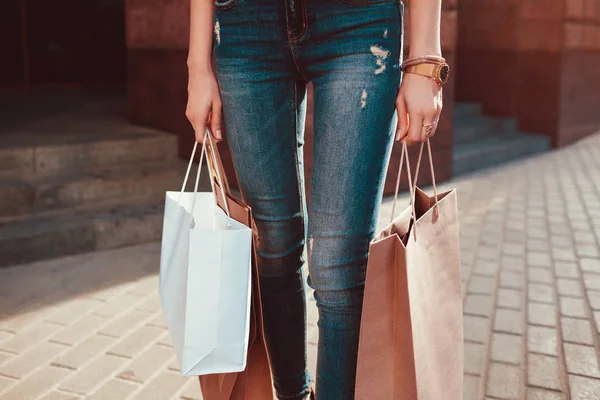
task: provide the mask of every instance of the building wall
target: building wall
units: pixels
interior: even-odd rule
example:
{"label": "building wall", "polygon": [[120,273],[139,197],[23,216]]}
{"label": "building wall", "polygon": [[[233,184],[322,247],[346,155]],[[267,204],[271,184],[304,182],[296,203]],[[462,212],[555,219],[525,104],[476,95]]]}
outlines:
{"label": "building wall", "polygon": [[[189,26],[189,0],[127,0],[126,7],[128,57],[128,106],[130,119],[134,122],[159,128],[178,134],[181,138],[180,143],[180,153],[182,157],[187,157],[191,148],[193,132],[184,115],[187,96],[187,68],[186,63]],[[451,177],[452,153],[452,116],[454,93],[454,84],[453,79],[444,89],[444,110],[436,136],[433,140],[434,160],[436,167],[436,178],[441,181]],[[457,13],[455,0],[444,1],[442,32],[442,45],[445,56],[454,67],[456,36]],[[309,107],[307,119],[305,160],[307,180],[310,185],[312,133],[312,108]],[[400,153],[400,148],[397,143],[393,152],[388,179],[386,183],[386,192],[393,192]],[[232,169],[225,143],[221,143],[221,151],[227,168]],[[430,181],[429,168],[423,168],[420,181],[423,185]],[[413,161],[416,160],[416,146],[411,151]],[[309,106],[312,105],[312,96],[309,90]],[[408,45],[408,29],[405,27],[406,41]],[[404,54],[408,54],[408,47]]]}
{"label": "building wall", "polygon": [[518,117],[520,130],[551,135],[553,146],[565,145],[600,128],[600,113],[592,111],[600,108],[600,75],[594,72],[600,56],[600,0],[490,0],[483,2],[479,0],[459,0],[459,11],[457,83],[456,101],[482,102],[485,114],[496,116]]}

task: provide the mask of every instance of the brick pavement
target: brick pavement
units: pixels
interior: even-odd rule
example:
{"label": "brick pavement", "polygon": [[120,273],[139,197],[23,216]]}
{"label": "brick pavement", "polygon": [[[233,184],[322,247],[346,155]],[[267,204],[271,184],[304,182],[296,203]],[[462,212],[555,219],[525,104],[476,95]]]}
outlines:
{"label": "brick pavement", "polygon": [[[600,133],[569,148],[457,179],[442,187],[458,187],[461,222],[461,245],[463,269],[465,344],[465,376],[464,399],[581,400],[600,399]],[[180,377],[159,307],[156,273],[159,255],[159,244],[153,244],[53,260],[0,270],[0,400],[140,399],[145,400],[200,399],[195,379]],[[309,360],[314,371],[316,334],[314,301],[310,301]],[[388,221],[391,204],[387,198],[381,212],[381,227]]]}

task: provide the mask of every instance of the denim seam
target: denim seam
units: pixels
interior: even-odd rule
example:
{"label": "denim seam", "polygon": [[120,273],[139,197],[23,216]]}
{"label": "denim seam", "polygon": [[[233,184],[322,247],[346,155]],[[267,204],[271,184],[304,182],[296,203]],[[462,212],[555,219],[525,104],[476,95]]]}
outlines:
{"label": "denim seam", "polygon": [[[300,62],[297,51],[297,47],[292,43],[289,44],[292,55],[293,62],[296,67],[297,71],[302,79],[306,82],[310,81],[309,80],[306,76]],[[295,98],[294,101],[294,110],[296,113],[297,104],[295,104],[296,100]],[[297,95],[297,90],[295,87],[295,95]],[[297,120],[295,123],[297,129]]]}

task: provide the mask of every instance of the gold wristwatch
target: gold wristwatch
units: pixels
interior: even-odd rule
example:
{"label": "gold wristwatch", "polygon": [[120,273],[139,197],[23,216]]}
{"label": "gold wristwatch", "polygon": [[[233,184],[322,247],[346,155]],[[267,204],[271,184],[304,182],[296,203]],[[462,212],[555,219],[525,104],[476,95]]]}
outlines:
{"label": "gold wristwatch", "polygon": [[420,75],[428,77],[434,79],[440,86],[445,84],[449,78],[450,68],[447,63],[443,62],[444,63],[422,63],[415,65],[407,67],[405,70],[406,73],[411,73]]}

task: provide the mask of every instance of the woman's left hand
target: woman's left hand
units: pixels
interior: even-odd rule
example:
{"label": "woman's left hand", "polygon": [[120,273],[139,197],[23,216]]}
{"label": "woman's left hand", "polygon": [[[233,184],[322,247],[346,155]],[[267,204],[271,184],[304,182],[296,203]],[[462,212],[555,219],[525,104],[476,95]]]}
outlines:
{"label": "woman's left hand", "polygon": [[434,135],[438,124],[442,107],[442,88],[433,79],[420,75],[409,73],[404,73],[396,101],[398,116],[398,125],[395,140],[406,140],[407,146],[420,142],[425,142],[430,137]]}

